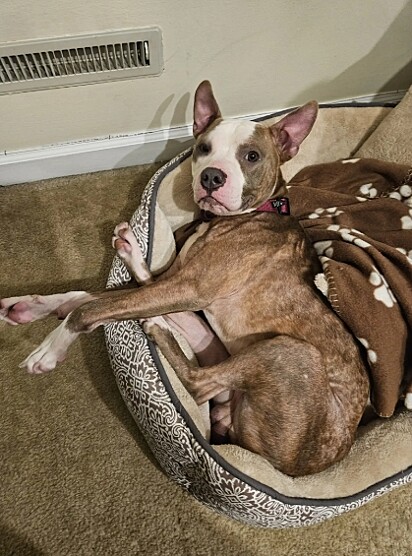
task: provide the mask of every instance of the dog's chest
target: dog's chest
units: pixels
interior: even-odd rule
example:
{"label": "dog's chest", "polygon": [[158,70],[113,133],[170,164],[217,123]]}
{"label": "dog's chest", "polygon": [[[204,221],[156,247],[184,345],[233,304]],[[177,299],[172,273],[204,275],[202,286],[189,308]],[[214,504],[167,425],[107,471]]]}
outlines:
{"label": "dog's chest", "polygon": [[188,253],[191,248],[199,238],[203,236],[206,232],[208,230],[209,224],[208,222],[202,222],[197,228],[195,232],[187,239],[179,253],[179,257],[182,267],[185,263]]}

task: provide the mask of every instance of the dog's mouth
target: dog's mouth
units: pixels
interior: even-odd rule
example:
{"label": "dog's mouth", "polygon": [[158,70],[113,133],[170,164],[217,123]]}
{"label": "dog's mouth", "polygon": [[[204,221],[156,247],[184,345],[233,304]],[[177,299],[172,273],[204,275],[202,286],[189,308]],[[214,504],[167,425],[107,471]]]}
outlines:
{"label": "dog's mouth", "polygon": [[221,202],[217,200],[211,196],[206,195],[197,201],[198,204],[201,209],[208,212],[218,215],[223,215],[228,214],[232,212]]}
{"label": "dog's mouth", "polygon": [[238,209],[230,209],[220,201],[219,201],[212,196],[205,195],[205,196],[198,200],[197,203],[202,210],[217,215],[233,215],[240,214],[254,210],[252,206],[254,199],[251,195],[244,199],[241,205]]}

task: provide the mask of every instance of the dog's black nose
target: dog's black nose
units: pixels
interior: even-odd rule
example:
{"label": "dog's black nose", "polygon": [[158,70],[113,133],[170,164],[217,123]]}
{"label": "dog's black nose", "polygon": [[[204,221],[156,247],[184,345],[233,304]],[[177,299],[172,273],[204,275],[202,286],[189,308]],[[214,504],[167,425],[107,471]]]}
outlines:
{"label": "dog's black nose", "polygon": [[202,172],[200,177],[200,181],[203,188],[209,193],[223,186],[226,180],[227,176],[223,171],[217,168],[211,167],[206,167]]}

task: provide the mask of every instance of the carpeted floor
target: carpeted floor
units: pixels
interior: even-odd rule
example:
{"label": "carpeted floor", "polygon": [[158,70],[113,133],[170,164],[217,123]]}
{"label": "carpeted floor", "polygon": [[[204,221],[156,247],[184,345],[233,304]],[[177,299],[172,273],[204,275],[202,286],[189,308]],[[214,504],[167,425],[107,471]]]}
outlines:
{"label": "carpeted floor", "polygon": [[[43,376],[30,376],[17,366],[56,324],[52,319],[20,327],[10,327],[0,322],[0,477],[0,556],[164,555],[287,556],[335,555],[402,556],[412,553],[412,487],[404,487],[354,512],[312,528],[295,530],[258,530],[233,522],[204,507],[166,477],[156,464],[120,397],[110,369],[101,329],[83,338],[73,346],[65,363],[53,373]],[[73,177],[0,189],[0,297],[29,293],[49,293],[75,289],[99,289],[103,287],[113,255],[110,245],[111,233],[116,223],[129,217],[137,205],[143,188],[156,167],[147,166]]]}

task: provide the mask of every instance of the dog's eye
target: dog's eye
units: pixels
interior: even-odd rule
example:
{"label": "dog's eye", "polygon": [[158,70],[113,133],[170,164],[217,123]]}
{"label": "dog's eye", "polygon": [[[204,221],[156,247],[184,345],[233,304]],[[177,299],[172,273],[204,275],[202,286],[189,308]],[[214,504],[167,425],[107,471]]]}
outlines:
{"label": "dog's eye", "polygon": [[211,149],[209,145],[206,143],[200,143],[197,145],[197,149],[200,154],[205,154],[203,155],[209,154]]}
{"label": "dog's eye", "polygon": [[252,162],[252,163],[257,162],[260,158],[260,156],[258,152],[253,150],[247,153],[245,157],[247,161]]}

